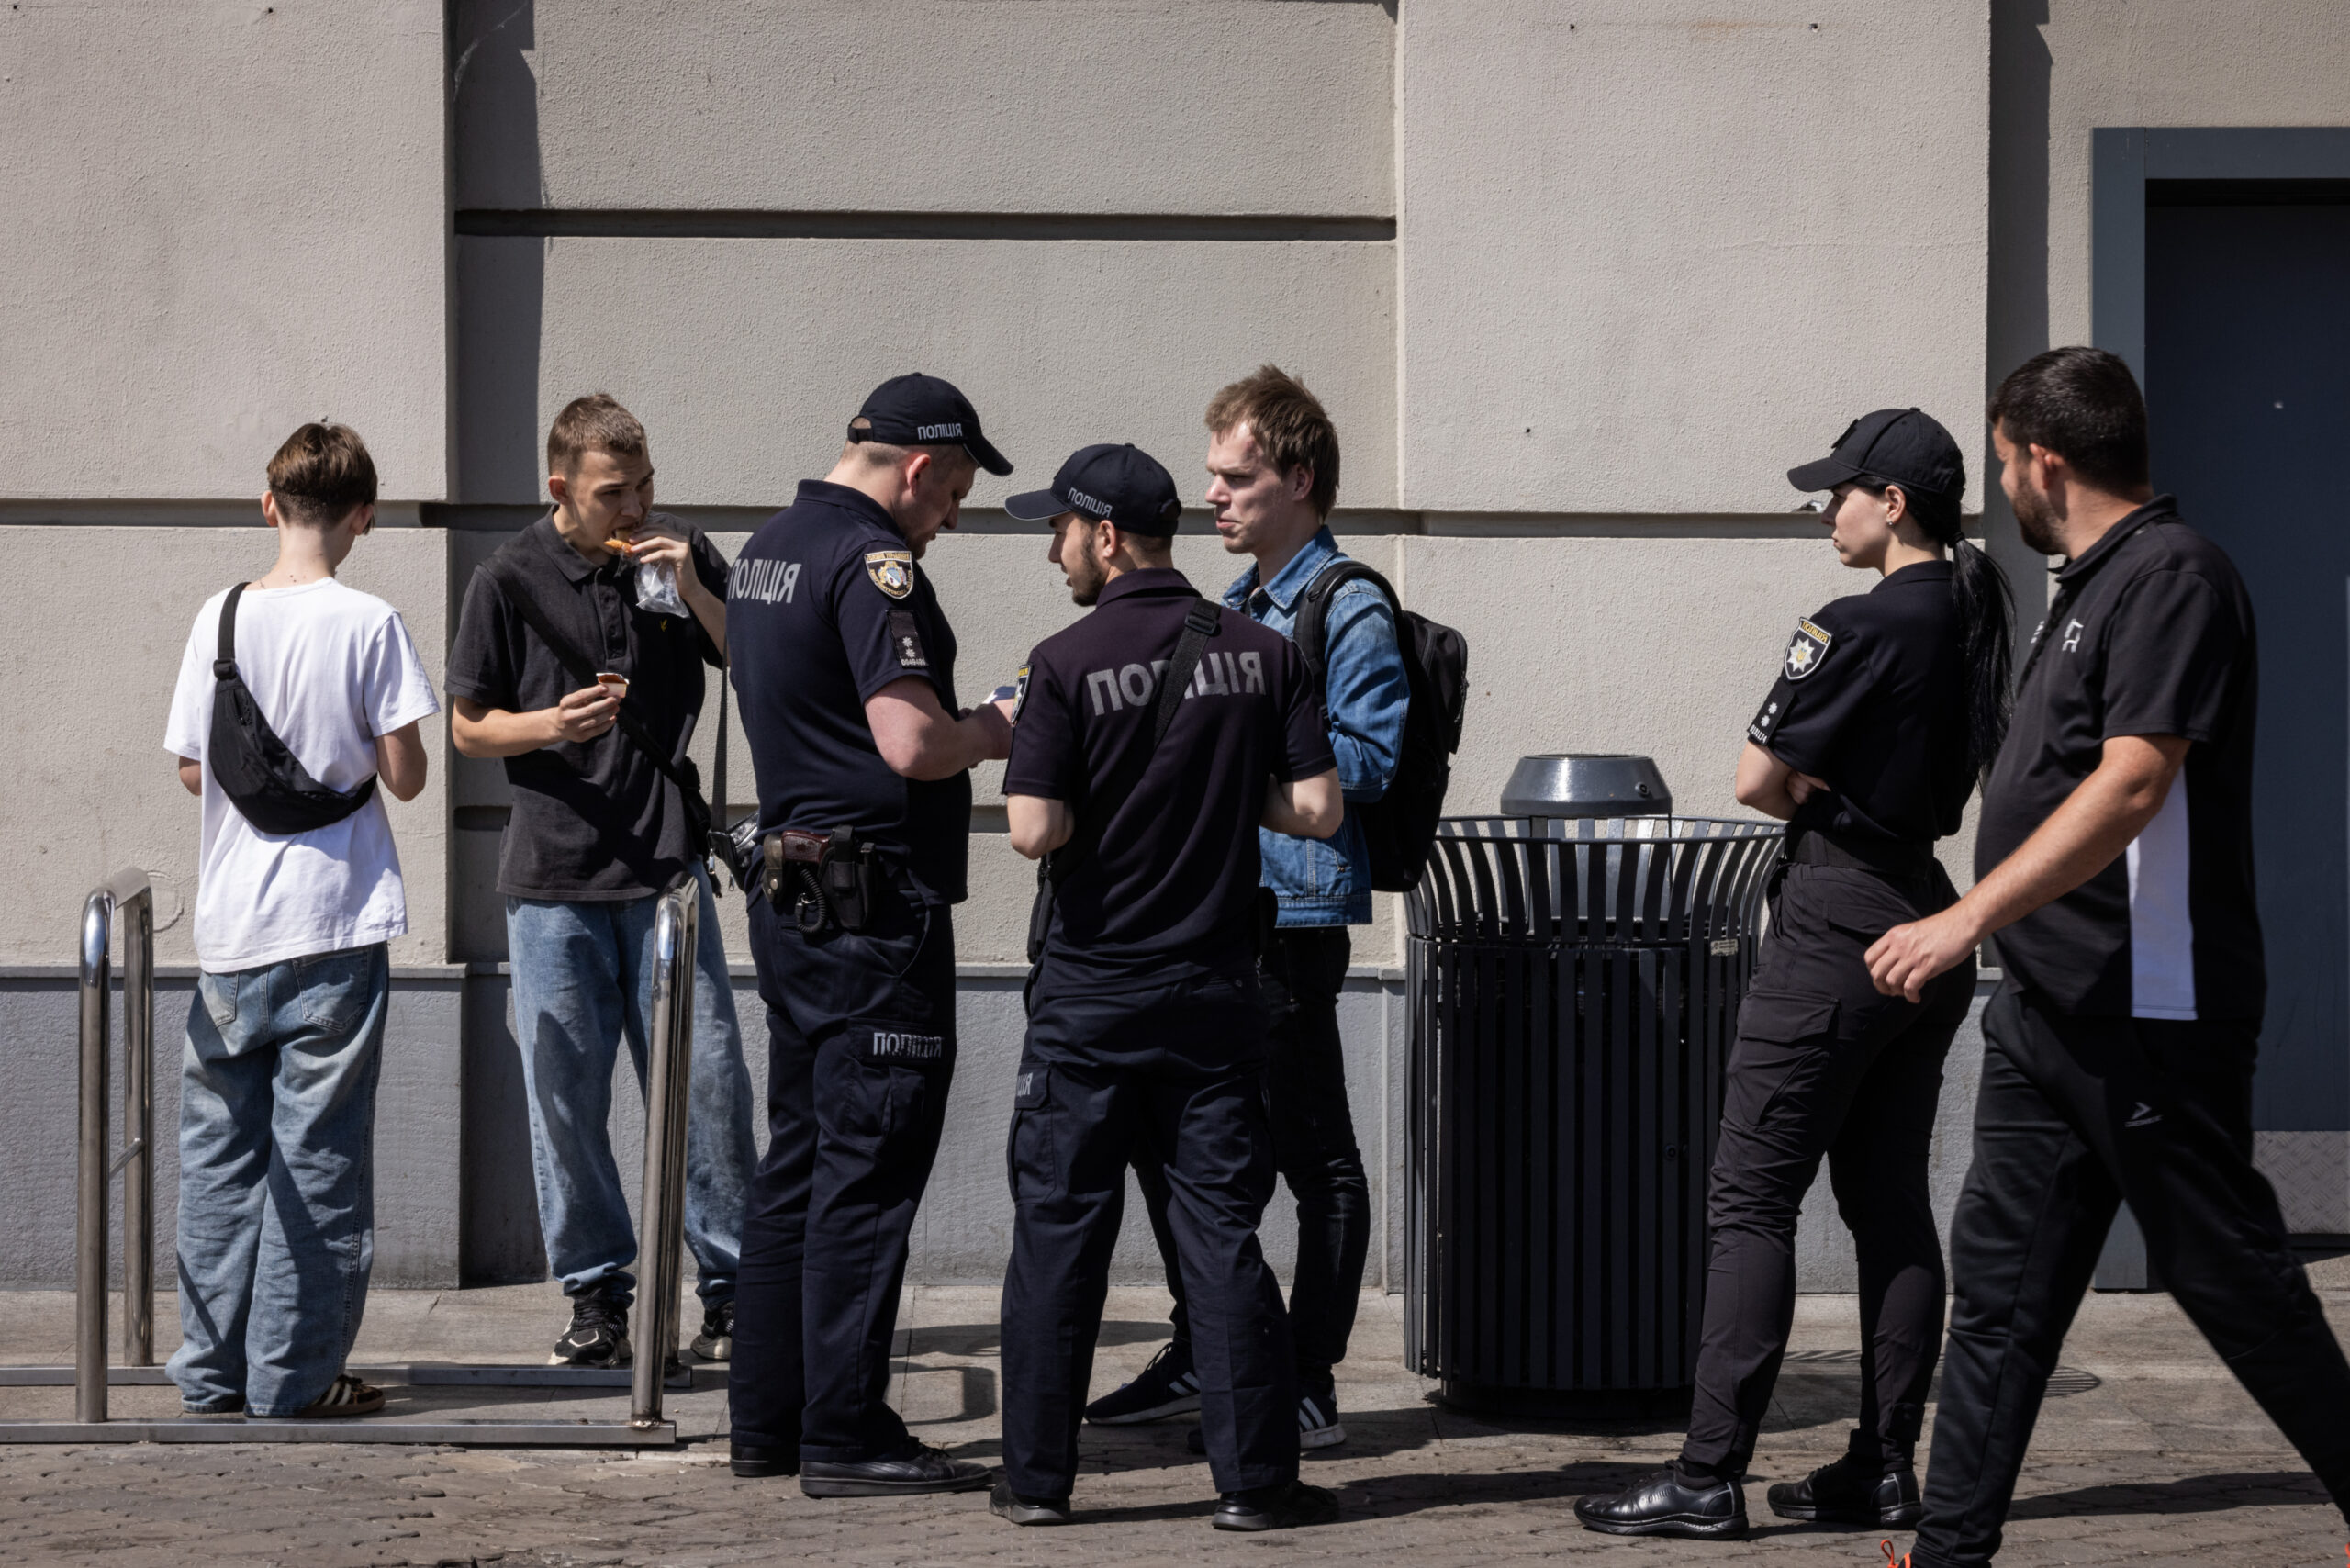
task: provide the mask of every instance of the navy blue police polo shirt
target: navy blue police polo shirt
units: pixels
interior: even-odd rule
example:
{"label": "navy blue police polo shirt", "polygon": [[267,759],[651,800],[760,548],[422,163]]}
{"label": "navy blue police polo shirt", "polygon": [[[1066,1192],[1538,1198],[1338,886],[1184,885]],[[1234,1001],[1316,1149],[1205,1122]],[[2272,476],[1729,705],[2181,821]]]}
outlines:
{"label": "navy blue police polo shirt", "polygon": [[1956,832],[1975,780],[1968,769],[1963,632],[1953,600],[1950,562],[1919,562],[1886,575],[1871,592],[1837,599],[1797,623],[1771,692],[1749,726],[1748,737],[1787,766],[1830,783],[1796,810],[1790,830],[1821,830],[1869,839],[1926,844]]}
{"label": "navy blue police polo shirt", "polygon": [[823,833],[848,825],[911,873],[924,900],[953,904],[965,899],[971,793],[968,771],[930,781],[904,778],[882,760],[865,713],[865,701],[900,678],[926,679],[948,715],[960,713],[952,679],[957,644],[931,585],[884,508],[856,488],[813,480],[801,482],[794,503],[762,524],[738,556],[728,584],[728,633],[733,678],[755,765],[762,834],[789,827]]}
{"label": "navy blue police polo shirt", "polygon": [[[1110,986],[1141,977],[1164,981],[1253,970],[1257,890],[1261,878],[1258,831],[1269,783],[1312,778],[1336,767],[1315,689],[1294,644],[1244,616],[1226,611],[1168,730],[1132,792],[1104,824],[1097,850],[1059,886],[1043,961],[1065,980]],[[1147,568],[1121,575],[1103,588],[1094,610],[1031,653],[1003,791],[1064,801],[1082,823],[1091,801],[1149,740],[1158,680],[1172,657],[1197,590],[1174,568]]]}
{"label": "navy blue police polo shirt", "polygon": [[2120,857],[2075,890],[1997,933],[1998,954],[2011,977],[2064,1014],[2177,1020],[2259,1020],[2266,985],[2252,864],[2252,785],[2257,678],[2255,625],[2247,591],[2226,553],[2180,521],[2172,498],[2161,497],[2131,513],[2055,575],[2055,598],[2026,655],[2009,734],[1987,780],[1975,857],[1978,878],[2010,856],[2100,764],[2104,741],[2117,736],[2181,736],[2192,744],[2162,808]]}

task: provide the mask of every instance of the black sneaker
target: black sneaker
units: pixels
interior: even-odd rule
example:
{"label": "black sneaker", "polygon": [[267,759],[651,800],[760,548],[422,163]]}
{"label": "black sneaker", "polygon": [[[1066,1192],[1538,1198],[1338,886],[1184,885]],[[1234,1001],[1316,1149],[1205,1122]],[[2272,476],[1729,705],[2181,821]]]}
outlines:
{"label": "black sneaker", "polygon": [[1136,1378],[1086,1406],[1085,1420],[1097,1425],[1136,1424],[1200,1409],[1199,1384],[1193,1371],[1188,1347],[1171,1343],[1163,1348]]}
{"label": "black sneaker", "polygon": [[1336,1522],[1340,1511],[1334,1493],[1302,1482],[1294,1481],[1282,1484],[1222,1494],[1212,1522],[1214,1529],[1225,1530],[1260,1531],[1314,1526]]}
{"label": "black sneaker", "polygon": [[731,1361],[735,1302],[732,1296],[706,1305],[701,1330],[691,1342],[690,1350],[698,1357],[706,1361]]}
{"label": "black sneaker", "polygon": [[1669,1466],[1611,1495],[1584,1496],[1574,1504],[1576,1517],[1585,1529],[1605,1534],[1623,1536],[1665,1536],[1704,1540],[1743,1540],[1749,1527],[1741,1485],[1731,1480],[1685,1480],[1677,1467]]}
{"label": "black sneaker", "polygon": [[1069,1499],[1026,1499],[1013,1492],[1006,1482],[1000,1479],[993,1484],[990,1505],[990,1512],[1019,1526],[1049,1526],[1069,1524],[1071,1517]]}
{"label": "black sneaker", "polygon": [[586,1287],[571,1296],[573,1315],[569,1329],[557,1340],[550,1363],[609,1369],[628,1364],[632,1357],[628,1333],[628,1305],[613,1286],[599,1284]]}
{"label": "black sneaker", "polygon": [[1900,1529],[1915,1528],[1923,1515],[1915,1465],[1848,1452],[1843,1458],[1812,1472],[1803,1482],[1773,1484],[1768,1490],[1767,1502],[1774,1515],[1793,1520]]}
{"label": "black sneaker", "polygon": [[[1297,1416],[1301,1450],[1312,1450],[1335,1446],[1346,1441],[1346,1431],[1340,1420],[1334,1394],[1308,1394],[1301,1395]],[[1187,1432],[1186,1446],[1193,1455],[1205,1455],[1207,1451],[1203,1428],[1195,1425]]]}

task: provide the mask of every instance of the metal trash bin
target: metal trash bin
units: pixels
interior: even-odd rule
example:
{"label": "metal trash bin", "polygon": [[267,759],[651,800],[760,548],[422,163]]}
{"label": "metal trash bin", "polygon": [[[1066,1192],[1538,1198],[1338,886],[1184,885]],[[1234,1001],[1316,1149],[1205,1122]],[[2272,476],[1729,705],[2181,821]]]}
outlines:
{"label": "metal trash bin", "polygon": [[1445,819],[1420,885],[1406,899],[1411,1058],[1406,1358],[1422,1374],[1441,1380],[1439,1398],[1465,1409],[1541,1416],[1640,1416],[1686,1406],[1700,1329],[1706,1251],[1706,1189],[1736,1014],[1754,963],[1764,885],[1782,842],[1779,823],[1676,817],[1652,763],[1639,757],[1526,758],[1503,798],[1511,816]]}

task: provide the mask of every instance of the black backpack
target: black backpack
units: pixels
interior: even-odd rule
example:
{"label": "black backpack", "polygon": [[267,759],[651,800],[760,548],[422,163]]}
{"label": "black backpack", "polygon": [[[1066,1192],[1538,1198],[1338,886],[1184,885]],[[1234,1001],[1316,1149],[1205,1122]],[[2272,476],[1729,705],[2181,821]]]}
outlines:
{"label": "black backpack", "polygon": [[378,778],[373,774],[352,790],[335,790],[312,778],[273,728],[239,672],[235,660],[234,629],[238,604],[246,585],[241,581],[229,591],[220,610],[215,673],[216,689],[205,762],[237,811],[263,833],[293,835],[341,822],[362,808],[375,794]]}
{"label": "black backpack", "polygon": [[1404,609],[1391,584],[1362,562],[1341,559],[1321,569],[1301,596],[1292,635],[1320,690],[1326,679],[1326,620],[1329,600],[1343,584],[1360,577],[1372,583],[1387,599],[1393,614],[1409,690],[1409,704],[1395,777],[1378,801],[1348,804],[1347,811],[1363,824],[1372,889],[1382,891],[1408,891],[1416,887],[1433,845],[1449,782],[1451,756],[1459,749],[1465,717],[1468,653],[1463,634]]}

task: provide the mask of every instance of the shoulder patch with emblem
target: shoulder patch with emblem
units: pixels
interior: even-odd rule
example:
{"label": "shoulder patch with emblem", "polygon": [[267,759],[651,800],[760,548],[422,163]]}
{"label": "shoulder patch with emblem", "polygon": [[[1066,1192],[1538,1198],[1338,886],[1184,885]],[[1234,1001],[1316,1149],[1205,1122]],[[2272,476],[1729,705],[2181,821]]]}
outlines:
{"label": "shoulder patch with emblem", "polygon": [[914,585],[914,566],[911,552],[891,550],[867,553],[864,557],[868,577],[878,588],[891,599],[903,599],[909,596]]}
{"label": "shoulder patch with emblem", "polygon": [[1016,724],[1024,710],[1029,689],[1031,666],[1024,662],[1016,672],[1013,712],[1011,719]]}
{"label": "shoulder patch with emblem", "polygon": [[1808,619],[1800,621],[1785,655],[1784,674],[1789,681],[1800,681],[1817,670],[1823,660],[1835,634]]}
{"label": "shoulder patch with emblem", "polygon": [[910,611],[890,611],[887,618],[892,650],[901,669],[928,669],[929,664],[920,636],[914,614]]}

